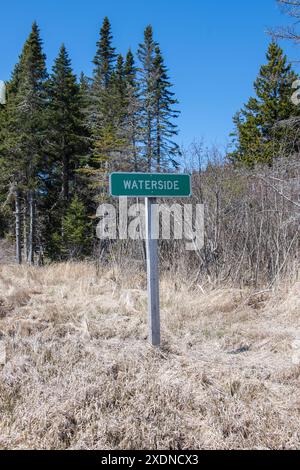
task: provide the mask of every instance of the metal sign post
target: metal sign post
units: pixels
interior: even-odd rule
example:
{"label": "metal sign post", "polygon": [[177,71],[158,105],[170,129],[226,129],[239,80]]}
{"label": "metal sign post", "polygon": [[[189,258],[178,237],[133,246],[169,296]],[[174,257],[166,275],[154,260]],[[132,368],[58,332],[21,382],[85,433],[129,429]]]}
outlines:
{"label": "metal sign post", "polygon": [[1,105],[5,105],[6,103],[6,88],[5,84],[1,79],[0,81],[0,103]]}
{"label": "metal sign post", "polygon": [[146,198],[146,241],[147,263],[147,278],[148,300],[148,311],[149,333],[149,341],[154,346],[160,346],[160,316],[159,293],[159,278],[158,255],[158,240],[153,238],[155,220],[154,213],[154,206],[156,202],[156,198]]}
{"label": "metal sign post", "polygon": [[146,203],[146,237],[147,271],[148,307],[149,335],[149,340],[152,345],[156,347],[160,347],[160,316],[159,293],[159,273],[158,250],[158,241],[155,237],[155,233],[159,233],[154,225],[160,222],[156,218],[156,214],[154,210],[157,197],[168,198],[183,198],[191,196],[191,176],[184,174],[159,174],[151,173],[147,174],[139,173],[112,173],[110,176],[110,194],[114,197],[145,197]]}

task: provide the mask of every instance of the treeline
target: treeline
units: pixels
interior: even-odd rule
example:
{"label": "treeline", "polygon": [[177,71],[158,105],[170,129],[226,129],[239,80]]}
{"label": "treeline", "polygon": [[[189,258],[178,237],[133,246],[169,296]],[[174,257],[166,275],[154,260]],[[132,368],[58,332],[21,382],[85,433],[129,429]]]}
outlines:
{"label": "treeline", "polygon": [[196,141],[188,150],[180,149],[174,141],[176,134],[177,103],[159,45],[154,39],[151,26],[147,27],[135,56],[130,49],[125,58],[116,54],[109,21],[105,17],[96,47],[92,78],[81,74],[77,80],[66,49],[63,45],[49,75],[38,27],[34,24],[7,87],[7,104],[0,107],[0,235],[13,239],[16,244],[17,261],[42,262],[45,257],[50,260],[69,259],[101,253],[123,265],[139,266],[145,262],[144,243],[123,241],[99,244],[95,240],[96,206],[108,198],[108,174],[113,171],[175,171],[179,167],[193,174],[193,203],[205,204],[205,247],[199,252],[187,253],[181,241],[161,242],[161,266],[189,273],[194,269],[196,283],[203,276],[212,281],[272,285],[282,274],[298,277],[299,241],[299,179],[300,105],[299,78],[282,49],[274,39],[269,45],[265,60],[254,83],[254,94],[234,117],[234,129],[231,149],[224,154],[215,148],[208,150]]}
{"label": "treeline", "polygon": [[19,263],[25,260],[31,263],[44,258],[61,259],[87,255],[92,252],[94,233],[94,217],[98,203],[108,197],[107,176],[111,171],[175,171],[180,153],[174,138],[177,134],[176,118],[179,113],[176,108],[177,103],[159,44],[155,41],[151,25],[145,29],[143,42],[138,46],[137,58],[129,48],[125,58],[120,54],[116,54],[109,20],[105,17],[100,33],[93,62],[94,66],[92,77],[81,74],[78,80],[73,71],[66,47],[62,45],[51,72],[47,71],[45,55],[38,25],[34,23],[7,86],[7,103],[0,106],[0,237],[5,235],[15,238],[17,259]]}

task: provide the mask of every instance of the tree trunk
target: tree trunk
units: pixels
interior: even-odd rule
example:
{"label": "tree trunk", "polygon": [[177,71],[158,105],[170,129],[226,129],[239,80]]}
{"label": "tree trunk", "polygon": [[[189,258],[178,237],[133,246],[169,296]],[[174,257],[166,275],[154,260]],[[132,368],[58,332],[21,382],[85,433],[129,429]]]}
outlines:
{"label": "tree trunk", "polygon": [[152,162],[152,139],[151,130],[152,132],[151,125],[151,115],[152,114],[148,113],[147,128],[147,158],[148,172],[151,172]]}
{"label": "tree trunk", "polygon": [[69,157],[66,155],[64,155],[63,160],[63,197],[64,201],[68,201],[69,197]]}
{"label": "tree trunk", "polygon": [[156,164],[157,162],[156,168],[157,166],[156,170],[159,174],[161,171],[161,133],[160,124],[159,111],[159,107],[157,110],[157,120],[156,139]]}
{"label": "tree trunk", "polygon": [[28,210],[27,199],[27,195],[25,194],[24,202],[23,215],[23,251],[24,259],[26,260],[28,256],[28,231],[27,222]]}
{"label": "tree trunk", "polygon": [[134,168],[135,172],[138,172],[138,159],[136,144],[136,140],[134,136],[132,139],[133,152],[134,160]]}
{"label": "tree trunk", "polygon": [[16,261],[18,264],[22,264],[22,260],[21,241],[21,203],[20,190],[16,188],[15,197],[15,220],[16,250]]}
{"label": "tree trunk", "polygon": [[30,265],[34,265],[34,244],[35,222],[35,202],[34,191],[30,189],[29,194],[29,226],[28,247],[28,256],[27,260]]}

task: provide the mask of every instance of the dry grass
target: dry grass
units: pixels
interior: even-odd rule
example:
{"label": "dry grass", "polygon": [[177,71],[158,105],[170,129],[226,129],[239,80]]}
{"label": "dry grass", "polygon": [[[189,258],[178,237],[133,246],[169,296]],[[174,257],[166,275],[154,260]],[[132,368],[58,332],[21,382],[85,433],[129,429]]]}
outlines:
{"label": "dry grass", "polygon": [[14,261],[15,255],[15,251],[13,246],[12,243],[7,240],[3,239],[0,238],[0,264],[9,263],[13,263]]}
{"label": "dry grass", "polygon": [[41,449],[286,449],[300,448],[300,395],[299,390],[300,366],[293,363],[293,344],[300,332],[300,284],[275,294],[250,295],[247,291],[189,289],[183,282],[180,287],[169,279],[162,279],[162,324],[163,346],[161,351],[153,350],[147,343],[145,279],[137,273],[126,277],[112,269],[97,276],[93,266],[84,263],[55,265],[43,268],[32,268],[4,265],[0,266],[0,449],[36,448]]}

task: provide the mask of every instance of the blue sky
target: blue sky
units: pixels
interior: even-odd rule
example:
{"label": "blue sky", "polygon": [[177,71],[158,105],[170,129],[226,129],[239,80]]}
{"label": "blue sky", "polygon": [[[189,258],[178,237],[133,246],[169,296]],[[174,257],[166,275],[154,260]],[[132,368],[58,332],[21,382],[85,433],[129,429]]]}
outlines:
{"label": "blue sky", "polygon": [[[44,0],[14,0],[1,3],[0,53],[0,79],[8,79],[31,27],[31,23],[35,18],[40,26],[48,61],[50,67],[61,43],[65,43],[70,53],[75,71],[89,74],[92,68],[91,61],[95,53],[95,47],[103,17],[107,15],[112,23],[115,47],[120,52],[125,54],[129,46],[135,51],[143,36],[144,27],[149,23],[153,24],[155,39],[160,43],[172,79],[175,85],[174,90],[180,102],[181,117],[178,121],[180,132],[178,142],[187,145],[195,139],[204,138],[207,144],[225,145],[229,140],[229,134],[232,129],[232,117],[252,93],[252,85],[260,66],[264,61],[264,55],[270,39],[265,32],[268,28],[288,23],[287,17],[280,12],[275,0],[217,0],[213,2],[204,0]],[[284,42],[283,46],[290,59],[297,59],[300,50]]]}

